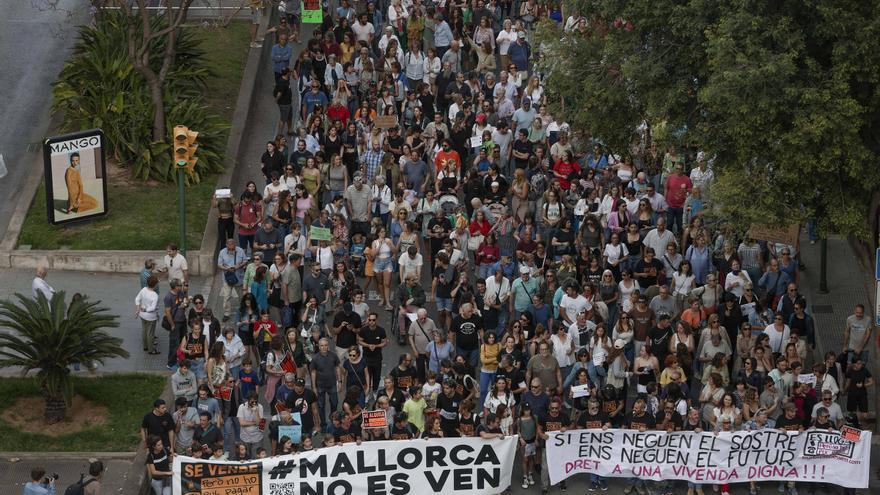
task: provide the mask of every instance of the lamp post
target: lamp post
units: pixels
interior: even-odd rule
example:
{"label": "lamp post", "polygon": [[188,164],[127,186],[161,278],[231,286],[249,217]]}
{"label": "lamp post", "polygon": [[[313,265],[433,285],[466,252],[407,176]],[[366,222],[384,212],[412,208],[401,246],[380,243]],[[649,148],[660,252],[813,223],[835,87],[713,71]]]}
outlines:
{"label": "lamp post", "polygon": [[173,135],[174,143],[173,147],[174,163],[177,170],[177,177],[179,197],[179,233],[180,239],[179,248],[185,256],[187,249],[186,226],[185,193],[185,178],[187,173],[192,174],[195,165],[198,159],[194,155],[199,145],[195,142],[199,132],[188,129],[186,126],[178,125],[173,128]]}

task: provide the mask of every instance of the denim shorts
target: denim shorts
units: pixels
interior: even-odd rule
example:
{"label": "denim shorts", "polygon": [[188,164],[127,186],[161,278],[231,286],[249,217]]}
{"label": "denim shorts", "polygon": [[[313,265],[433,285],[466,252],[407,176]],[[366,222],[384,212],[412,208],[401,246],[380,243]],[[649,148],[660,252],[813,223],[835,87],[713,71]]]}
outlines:
{"label": "denim shorts", "polygon": [[376,258],[374,262],[374,272],[391,272],[393,267],[392,258],[388,257],[389,258]]}
{"label": "denim shorts", "polygon": [[437,311],[443,311],[452,312],[452,304],[453,300],[450,298],[441,298],[437,297],[436,300]]}

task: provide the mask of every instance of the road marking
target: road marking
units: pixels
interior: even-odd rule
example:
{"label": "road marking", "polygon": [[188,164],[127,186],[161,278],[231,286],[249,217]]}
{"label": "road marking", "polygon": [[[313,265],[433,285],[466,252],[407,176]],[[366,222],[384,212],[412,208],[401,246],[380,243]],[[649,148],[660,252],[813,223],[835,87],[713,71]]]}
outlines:
{"label": "road marking", "polygon": [[2,154],[0,154],[0,178],[2,178],[6,176],[8,172],[7,165],[6,167],[5,161]]}

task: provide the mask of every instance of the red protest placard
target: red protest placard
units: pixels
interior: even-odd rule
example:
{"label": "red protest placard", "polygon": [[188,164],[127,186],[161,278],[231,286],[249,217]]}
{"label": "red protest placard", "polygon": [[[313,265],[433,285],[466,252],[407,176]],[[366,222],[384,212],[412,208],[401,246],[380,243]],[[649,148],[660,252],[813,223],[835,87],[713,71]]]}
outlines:
{"label": "red protest placard", "polygon": [[280,363],[280,367],[287,373],[295,373],[297,369],[296,365],[292,358],[291,358],[290,354],[286,354],[284,358]]}
{"label": "red protest placard", "polygon": [[861,434],[861,430],[852,427],[846,426],[841,427],[841,434],[844,439],[849,441],[856,442],[860,441]]}
{"label": "red protest placard", "polygon": [[386,414],[384,410],[376,410],[372,411],[366,411],[362,413],[363,417],[363,428],[383,428],[387,426],[387,419]]}
{"label": "red protest placard", "polygon": [[278,401],[279,402],[276,402],[274,407],[276,411],[279,415],[281,412],[288,410],[282,402]]}
{"label": "red protest placard", "polygon": [[215,391],[215,398],[218,398],[227,401],[231,400],[232,388],[228,387],[220,386]]}

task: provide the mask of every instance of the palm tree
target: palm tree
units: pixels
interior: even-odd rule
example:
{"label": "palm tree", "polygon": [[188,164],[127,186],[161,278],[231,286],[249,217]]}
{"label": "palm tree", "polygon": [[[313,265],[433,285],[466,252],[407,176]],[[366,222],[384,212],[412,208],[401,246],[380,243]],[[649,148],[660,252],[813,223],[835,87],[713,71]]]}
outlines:
{"label": "palm tree", "polygon": [[66,304],[64,292],[58,292],[48,301],[41,292],[37,300],[20,294],[14,296],[17,301],[7,300],[0,301],[0,326],[11,330],[0,334],[0,367],[21,367],[23,375],[35,369],[45,400],[45,418],[48,423],[54,423],[65,419],[68,405],[73,394],[70,372],[70,366],[77,363],[104,362],[107,358],[120,357],[127,358],[130,354],[121,347],[122,339],[108,334],[103,329],[118,327],[118,316],[109,314],[107,308],[99,307],[100,301],[92,302],[85,297],[73,299],[70,304]]}

